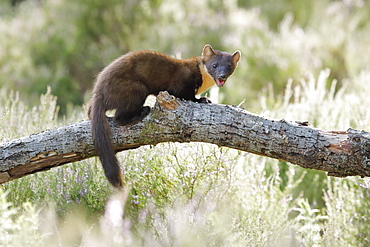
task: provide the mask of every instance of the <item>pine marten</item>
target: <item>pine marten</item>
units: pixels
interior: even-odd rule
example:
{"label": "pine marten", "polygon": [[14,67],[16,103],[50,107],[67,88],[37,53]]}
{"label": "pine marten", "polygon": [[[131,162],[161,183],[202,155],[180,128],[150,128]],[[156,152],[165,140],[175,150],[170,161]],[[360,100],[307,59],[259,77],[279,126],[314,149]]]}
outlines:
{"label": "pine marten", "polygon": [[141,120],[149,113],[150,108],[142,105],[149,94],[157,95],[161,91],[166,91],[177,98],[202,103],[211,102],[206,98],[198,99],[194,96],[203,93],[215,84],[220,87],[224,85],[227,79],[236,68],[241,56],[240,50],[232,54],[216,50],[209,45],[205,45],[201,56],[191,58],[183,60],[179,60],[158,52],[145,50],[130,52],[120,57],[104,68],[97,78],[93,91],[93,95],[88,108],[88,115],[91,120],[91,125],[95,148],[103,166],[106,177],[113,186],[120,189],[123,185],[123,177],[110,137],[111,133],[105,111],[116,109],[114,119],[120,125],[132,124]]}

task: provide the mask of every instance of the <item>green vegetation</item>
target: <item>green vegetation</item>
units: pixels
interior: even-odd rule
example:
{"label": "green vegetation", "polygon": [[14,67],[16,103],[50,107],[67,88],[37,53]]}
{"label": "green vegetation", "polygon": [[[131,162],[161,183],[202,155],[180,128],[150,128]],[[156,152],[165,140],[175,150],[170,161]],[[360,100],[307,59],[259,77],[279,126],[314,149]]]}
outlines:
{"label": "green vegetation", "polygon": [[338,79],[340,84],[345,79],[356,77],[369,63],[370,57],[365,55],[368,51],[370,26],[369,21],[370,3],[360,0],[333,1],[323,0],[311,0],[293,1],[289,0],[249,1],[145,0],[129,1],[115,0],[47,1],[27,0],[13,8],[5,2],[0,3],[1,14],[0,29],[2,36],[0,40],[0,85],[18,91],[34,103],[40,94],[45,92],[47,86],[51,86],[53,92],[58,98],[58,103],[61,107],[61,114],[66,114],[66,107],[69,102],[80,106],[89,93],[95,77],[101,69],[114,59],[130,50],[151,49],[159,51],[178,57],[187,57],[199,55],[204,44],[211,43],[215,48],[232,52],[236,49],[242,50],[242,59],[240,67],[222,92],[222,103],[237,104],[247,98],[246,107],[253,108],[261,90],[266,90],[268,84],[279,94],[284,90],[286,82],[290,77],[296,83],[310,74],[318,74],[323,68],[331,68],[331,78]]}
{"label": "green vegetation", "polygon": [[[370,79],[370,2],[360,0],[333,1],[311,0],[293,1],[289,0],[265,1],[243,0],[234,1],[156,0],[118,1],[26,0],[0,2],[0,13],[0,140],[4,141],[74,122],[86,118],[82,104],[88,96],[95,76],[102,68],[119,55],[130,50],[151,49],[182,57],[198,55],[205,43],[210,43],[216,48],[232,52],[236,49],[242,50],[242,60],[238,69],[220,93],[221,103],[238,104],[245,99],[244,108],[268,117],[305,121],[318,128],[344,130],[350,127],[370,131],[370,90],[368,86]],[[0,191],[0,246],[271,246],[370,246],[370,180],[366,178],[330,178],[322,172],[307,170],[282,162],[204,143],[164,143],[153,147],[145,147],[120,153],[118,157],[125,168],[130,192],[126,203],[124,220],[116,219],[116,224],[107,224],[104,209],[114,192],[104,177],[100,163],[94,158],[25,177],[2,185]]]}

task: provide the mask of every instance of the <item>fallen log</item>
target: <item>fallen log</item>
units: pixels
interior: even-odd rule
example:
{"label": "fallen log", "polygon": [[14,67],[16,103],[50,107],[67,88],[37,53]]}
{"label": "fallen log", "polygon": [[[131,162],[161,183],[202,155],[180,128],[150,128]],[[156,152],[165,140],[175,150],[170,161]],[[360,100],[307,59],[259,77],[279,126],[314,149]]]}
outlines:
{"label": "fallen log", "polygon": [[[204,104],[179,100],[162,91],[157,97],[157,102],[149,115],[140,122],[129,126],[119,126],[111,119],[109,120],[112,130],[112,140],[115,148],[118,152],[139,147],[143,145],[155,145],[162,142],[205,142],[236,149],[285,161],[305,168],[326,171],[329,176],[345,177],[350,176],[370,176],[370,133],[352,129],[341,131],[334,131],[322,130],[310,127],[304,122],[290,122],[283,119],[281,120],[270,119],[254,114],[235,106],[212,104]],[[0,184],[9,181],[54,167],[96,156],[90,126],[90,121],[86,120],[58,128],[41,132],[0,144]]]}

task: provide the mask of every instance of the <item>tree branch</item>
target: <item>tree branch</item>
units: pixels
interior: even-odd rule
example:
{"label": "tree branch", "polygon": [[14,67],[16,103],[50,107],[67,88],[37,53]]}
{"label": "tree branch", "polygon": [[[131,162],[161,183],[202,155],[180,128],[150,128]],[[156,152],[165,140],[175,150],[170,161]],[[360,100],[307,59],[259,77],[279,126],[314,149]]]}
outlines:
{"label": "tree branch", "polygon": [[[241,150],[256,154],[287,161],[305,168],[327,171],[328,175],[341,177],[358,175],[363,176],[370,176],[370,134],[366,132],[352,129],[345,131],[326,131],[309,127],[304,123],[295,123],[282,120],[267,119],[251,113],[237,107],[225,105],[202,104],[191,102],[186,102],[176,99],[165,92],[158,95],[156,105],[144,120],[134,125],[126,126],[117,126],[110,118],[110,123],[112,130],[112,140],[117,151],[121,151],[135,148],[145,145],[155,145],[162,142],[206,142]],[[68,163],[96,156],[90,129],[90,121],[84,121],[42,132],[0,144],[0,184],[30,174]]]}

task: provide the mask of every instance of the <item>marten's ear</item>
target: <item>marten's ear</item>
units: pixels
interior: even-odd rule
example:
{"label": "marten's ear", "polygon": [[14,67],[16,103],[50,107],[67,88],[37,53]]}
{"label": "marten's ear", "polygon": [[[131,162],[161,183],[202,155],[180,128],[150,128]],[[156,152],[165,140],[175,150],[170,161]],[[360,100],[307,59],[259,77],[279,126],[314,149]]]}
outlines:
{"label": "marten's ear", "polygon": [[235,66],[236,67],[241,57],[241,53],[238,49],[238,51],[235,51],[232,56],[233,58],[233,59]]}
{"label": "marten's ear", "polygon": [[203,57],[211,56],[215,55],[215,53],[212,47],[210,47],[212,46],[208,44],[204,46],[202,54]]}

